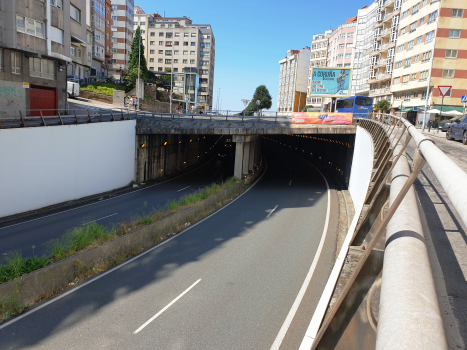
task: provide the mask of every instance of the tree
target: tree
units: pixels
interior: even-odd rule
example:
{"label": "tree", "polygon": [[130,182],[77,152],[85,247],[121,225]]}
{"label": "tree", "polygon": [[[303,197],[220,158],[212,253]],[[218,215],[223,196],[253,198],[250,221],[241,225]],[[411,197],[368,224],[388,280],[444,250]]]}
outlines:
{"label": "tree", "polygon": [[150,72],[148,71],[146,59],[144,53],[144,44],[140,43],[141,31],[139,25],[135,32],[135,34],[131,46],[131,50],[129,59],[128,68],[123,75],[123,79],[126,86],[126,90],[128,91],[132,89],[136,86],[136,81],[138,77],[138,68],[140,68],[140,78],[144,81],[148,82],[151,76]]}
{"label": "tree", "polygon": [[376,103],[377,104],[373,107],[377,110],[381,110],[386,113],[388,113],[390,110],[390,104],[387,100],[383,99]]}
{"label": "tree", "polygon": [[[257,111],[261,109],[267,109],[271,108],[272,104],[272,98],[268,90],[265,85],[261,85],[257,87],[249,105],[246,107],[245,112],[252,112]],[[261,100],[260,101],[259,107],[257,104],[257,100]],[[246,115],[251,115],[254,113],[249,113]]]}

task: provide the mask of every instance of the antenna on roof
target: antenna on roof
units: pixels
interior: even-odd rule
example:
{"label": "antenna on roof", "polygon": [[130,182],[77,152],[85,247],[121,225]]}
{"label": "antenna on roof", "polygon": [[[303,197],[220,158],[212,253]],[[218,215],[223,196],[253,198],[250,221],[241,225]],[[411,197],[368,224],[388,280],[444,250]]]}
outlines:
{"label": "antenna on roof", "polygon": [[164,12],[164,19],[165,17],[165,10]]}

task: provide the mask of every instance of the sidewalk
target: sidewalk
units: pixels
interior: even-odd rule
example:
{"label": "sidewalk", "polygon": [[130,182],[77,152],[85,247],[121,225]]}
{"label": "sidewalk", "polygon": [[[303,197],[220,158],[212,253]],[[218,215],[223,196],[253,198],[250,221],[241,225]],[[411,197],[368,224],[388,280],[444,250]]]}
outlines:
{"label": "sidewalk", "polygon": [[[420,216],[422,220],[426,243],[430,256],[430,261],[433,272],[439,302],[443,317],[448,344],[450,349],[457,349],[464,348],[467,344],[467,228],[460,218],[430,167],[427,163],[414,184],[419,201]],[[448,140],[444,137],[447,133],[435,130],[429,132],[426,128],[424,134],[431,137],[437,146],[463,170],[467,173],[467,148],[460,141]],[[413,159],[415,144],[412,139],[407,148],[408,160]]]}
{"label": "sidewalk", "polygon": [[[122,107],[116,107],[112,104],[108,104],[100,101],[91,100],[82,98],[77,98],[75,99],[68,99],[69,108],[70,110],[77,109],[86,109],[95,110],[102,109],[111,110],[109,109],[121,111]],[[127,107],[123,107],[123,110],[127,111]]]}

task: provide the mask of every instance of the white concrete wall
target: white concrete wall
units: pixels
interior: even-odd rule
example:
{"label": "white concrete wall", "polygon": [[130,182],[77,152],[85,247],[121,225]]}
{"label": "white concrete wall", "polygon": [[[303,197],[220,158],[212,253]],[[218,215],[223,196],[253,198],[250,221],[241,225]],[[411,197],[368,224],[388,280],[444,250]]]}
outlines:
{"label": "white concrete wall", "polygon": [[6,129],[0,130],[0,217],[16,214],[83,197],[119,188],[129,184],[134,180],[136,120],[90,124],[31,128]]}
{"label": "white concrete wall", "polygon": [[374,151],[373,146],[373,141],[371,135],[364,129],[359,126],[358,125],[356,134],[353,158],[349,184],[349,191],[355,208],[362,206],[366,196],[371,177],[373,166]]}

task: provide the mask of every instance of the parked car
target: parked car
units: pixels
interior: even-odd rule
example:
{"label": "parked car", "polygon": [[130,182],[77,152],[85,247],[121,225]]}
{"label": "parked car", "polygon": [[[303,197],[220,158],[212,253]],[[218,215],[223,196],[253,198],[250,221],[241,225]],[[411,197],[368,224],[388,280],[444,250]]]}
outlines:
{"label": "parked car", "polygon": [[80,86],[78,83],[70,81],[67,81],[67,93],[69,98],[74,98],[79,97],[80,93]]}
{"label": "parked car", "polygon": [[458,116],[451,119],[444,120],[439,123],[440,130],[445,132],[450,128],[448,127],[452,124],[458,123],[456,122],[464,117],[462,116]]}
{"label": "parked car", "polygon": [[456,140],[461,140],[465,146],[466,144],[467,146],[467,116],[462,116],[456,123],[452,123],[446,133],[446,138],[449,140],[455,139]]}

